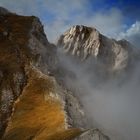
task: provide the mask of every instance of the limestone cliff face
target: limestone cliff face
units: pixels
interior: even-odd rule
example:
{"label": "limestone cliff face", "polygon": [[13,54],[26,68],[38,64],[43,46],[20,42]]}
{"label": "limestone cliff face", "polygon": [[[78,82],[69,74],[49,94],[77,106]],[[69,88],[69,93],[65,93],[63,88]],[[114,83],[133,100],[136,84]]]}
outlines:
{"label": "limestone cliff face", "polygon": [[124,69],[128,66],[130,61],[131,61],[133,52],[134,51],[132,45],[128,42],[124,40],[119,41],[113,40],[115,39],[110,39],[101,34],[94,28],[88,27],[81,25],[82,26],[77,25],[72,27],[62,35],[60,37],[57,44],[59,47],[63,48],[66,53],[71,54],[71,55],[81,59],[82,61],[90,58],[94,60],[96,59],[102,63],[105,67],[110,69],[114,71],[116,71]]}
{"label": "limestone cliff face", "polygon": [[100,44],[100,35],[98,31],[96,29],[84,26],[82,26],[76,25],[78,26],[74,26],[67,31],[62,35],[58,41],[58,47],[59,45],[64,47],[65,51],[71,53],[73,55],[80,57],[82,59],[86,59],[90,55],[97,56]]}

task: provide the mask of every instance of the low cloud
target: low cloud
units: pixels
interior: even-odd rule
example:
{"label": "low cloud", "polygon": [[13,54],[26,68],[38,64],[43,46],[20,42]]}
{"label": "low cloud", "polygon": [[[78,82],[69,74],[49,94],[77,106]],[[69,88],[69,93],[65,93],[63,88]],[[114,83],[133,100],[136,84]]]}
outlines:
{"label": "low cloud", "polygon": [[[140,76],[139,71],[140,69],[138,61],[136,65],[131,73],[124,73],[120,76],[111,78],[107,77],[104,79],[105,74],[104,70],[99,72],[97,68],[98,62],[89,65],[88,61],[84,61],[84,63],[78,63],[74,60],[64,54],[59,52],[59,59],[62,66],[71,73],[70,77],[69,75],[63,76],[64,83],[66,84],[69,89],[74,91],[73,93],[78,96],[85,109],[89,122],[92,127],[99,128],[113,140],[135,140],[140,138],[139,132],[140,128],[140,122],[139,120],[140,116],[140,112],[139,108],[140,104],[140,93],[139,95],[140,88],[139,83],[140,85]],[[72,78],[71,75],[75,75]]]}
{"label": "low cloud", "polygon": [[119,36],[119,39],[125,38],[126,39],[133,43],[136,47],[140,47],[140,21],[136,21],[135,23],[131,25],[132,26],[125,31],[126,32],[121,32]]}

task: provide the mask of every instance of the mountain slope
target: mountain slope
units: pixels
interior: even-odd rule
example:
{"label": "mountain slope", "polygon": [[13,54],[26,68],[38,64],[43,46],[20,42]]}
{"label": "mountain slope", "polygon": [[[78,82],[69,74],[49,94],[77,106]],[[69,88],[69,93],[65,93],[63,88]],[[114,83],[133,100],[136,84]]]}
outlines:
{"label": "mountain slope", "polygon": [[[24,16],[18,15],[11,13],[7,10],[1,7],[0,10],[0,98],[0,136],[2,140],[18,140],[16,139],[25,140],[33,139],[40,140],[69,140],[74,138],[82,133],[87,128],[84,128],[86,121],[84,112],[77,98],[69,91],[65,87],[58,84],[54,76],[58,69],[57,59],[57,51],[55,45],[49,43],[43,30],[43,26],[37,17],[31,16]],[[76,138],[79,140],[82,138]]]}
{"label": "mountain slope", "polygon": [[34,68],[30,68],[28,74],[29,72],[29,76],[28,83],[24,89],[22,95],[19,97],[14,106],[14,110],[15,110],[11,118],[3,138],[3,140],[18,140],[16,139],[24,140],[28,139],[45,140],[52,140],[57,138],[58,140],[74,138],[73,137],[81,133],[80,129],[73,129],[65,130],[67,129],[67,125],[65,117],[64,105],[63,105],[60,97],[58,97],[56,89],[55,90],[54,80],[50,77],[41,73],[41,72]]}

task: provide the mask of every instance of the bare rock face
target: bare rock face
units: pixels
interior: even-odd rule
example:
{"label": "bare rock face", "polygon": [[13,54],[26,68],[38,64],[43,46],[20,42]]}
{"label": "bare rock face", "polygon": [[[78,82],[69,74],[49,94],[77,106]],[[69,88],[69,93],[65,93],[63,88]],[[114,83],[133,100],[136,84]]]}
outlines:
{"label": "bare rock face", "polygon": [[67,122],[69,127],[72,127],[84,129],[88,128],[86,114],[85,114],[83,106],[82,106],[77,97],[76,97],[69,91],[68,90],[65,94],[65,109],[67,113]]}
{"label": "bare rock face", "polygon": [[61,36],[58,42],[58,45],[63,46],[66,52],[72,53],[70,54],[80,57],[82,59],[86,59],[90,55],[97,56],[99,47],[100,46],[100,42],[99,33],[96,29],[84,26],[82,26],[76,25],[78,26],[74,26],[71,28]]}
{"label": "bare rock face", "polygon": [[[101,34],[94,28],[83,26],[76,25],[71,28],[62,35],[60,37],[57,44],[59,47],[63,48],[64,52],[65,52],[72,55],[72,56],[76,56],[76,57],[81,59],[82,60],[86,60],[90,58],[96,60],[100,61],[105,67],[110,69],[111,70],[116,71],[124,69],[127,67],[132,58],[133,48],[131,44],[126,41],[117,41],[113,39],[110,39],[106,37]],[[128,43],[123,43],[123,42],[127,42]]]}
{"label": "bare rock face", "polygon": [[90,129],[92,130],[88,130],[81,134],[78,138],[74,139],[75,140],[110,140],[108,136],[104,135],[102,132],[97,129]]}
{"label": "bare rock face", "polygon": [[[60,37],[57,44],[59,45],[57,46],[63,47],[65,51],[71,53],[71,54],[79,57],[84,59],[88,57],[88,53],[90,55],[94,55],[99,54],[94,52],[98,52],[94,50],[100,46],[100,36],[99,32],[95,29],[90,27],[88,27],[81,25],[82,26],[77,25],[72,27],[68,30],[62,35]],[[95,46],[94,44],[95,41]]]}

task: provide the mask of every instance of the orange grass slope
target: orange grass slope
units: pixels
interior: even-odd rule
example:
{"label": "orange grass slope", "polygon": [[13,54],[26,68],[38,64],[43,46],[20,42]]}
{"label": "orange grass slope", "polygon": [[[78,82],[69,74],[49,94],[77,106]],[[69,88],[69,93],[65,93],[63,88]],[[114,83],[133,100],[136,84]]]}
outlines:
{"label": "orange grass slope", "polygon": [[53,93],[55,88],[54,85],[53,80],[49,77],[37,71],[32,69],[29,73],[29,77],[27,86],[24,89],[22,94],[19,98],[17,103],[15,103],[15,107],[14,108],[15,110],[12,116],[8,126],[4,135],[3,140],[69,140],[80,134],[82,132],[78,129],[66,129],[65,113],[63,109],[63,106],[61,102],[58,98],[52,97],[50,96],[50,92]]}

